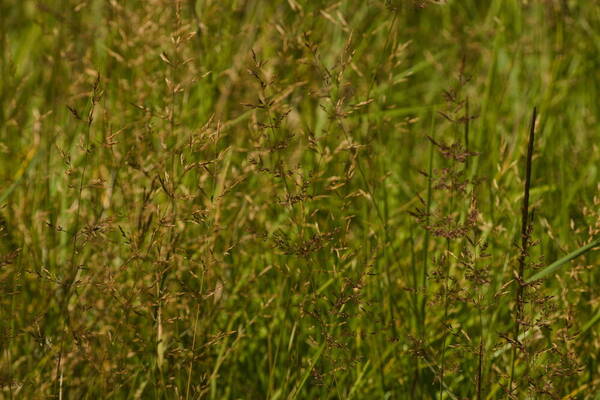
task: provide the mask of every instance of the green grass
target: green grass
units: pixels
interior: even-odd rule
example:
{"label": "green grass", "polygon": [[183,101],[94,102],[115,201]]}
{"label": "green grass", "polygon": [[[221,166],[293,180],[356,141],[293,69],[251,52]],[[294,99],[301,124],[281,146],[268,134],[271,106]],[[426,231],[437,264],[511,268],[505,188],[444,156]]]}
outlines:
{"label": "green grass", "polygon": [[[600,389],[600,297],[598,292],[600,216],[600,62],[600,6],[593,1],[550,0],[430,1],[251,1],[177,0],[120,1],[24,0],[0,5],[0,399],[119,399],[596,399]],[[538,111],[531,157],[527,157],[533,107]],[[525,185],[527,164],[531,166],[530,183]]]}

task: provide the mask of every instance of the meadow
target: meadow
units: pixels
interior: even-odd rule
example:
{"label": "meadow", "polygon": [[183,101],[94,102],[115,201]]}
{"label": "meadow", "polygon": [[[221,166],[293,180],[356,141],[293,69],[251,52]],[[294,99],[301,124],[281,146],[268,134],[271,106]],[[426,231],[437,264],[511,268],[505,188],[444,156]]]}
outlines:
{"label": "meadow", "polygon": [[600,3],[594,0],[223,0],[0,0],[0,399],[440,399],[600,399]]}

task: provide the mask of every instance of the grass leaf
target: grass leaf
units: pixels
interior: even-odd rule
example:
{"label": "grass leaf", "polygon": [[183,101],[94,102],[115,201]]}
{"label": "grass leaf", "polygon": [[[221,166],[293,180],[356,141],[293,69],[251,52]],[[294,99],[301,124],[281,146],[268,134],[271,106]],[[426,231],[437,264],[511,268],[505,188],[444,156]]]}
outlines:
{"label": "grass leaf", "polygon": [[590,243],[570,253],[564,257],[556,261],[535,274],[533,276],[526,280],[526,283],[530,283],[548,276],[548,275],[552,274],[565,264],[574,259],[582,255],[600,245],[600,237]]}

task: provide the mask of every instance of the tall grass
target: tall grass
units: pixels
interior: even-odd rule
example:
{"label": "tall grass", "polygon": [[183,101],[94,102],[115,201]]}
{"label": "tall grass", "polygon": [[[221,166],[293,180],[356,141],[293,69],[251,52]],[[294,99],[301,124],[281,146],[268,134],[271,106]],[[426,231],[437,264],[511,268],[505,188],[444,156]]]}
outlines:
{"label": "tall grass", "polygon": [[177,0],[117,1],[26,0],[0,3],[0,398],[229,399],[496,399],[595,399],[600,391],[598,264],[600,212],[597,50],[600,8],[594,1],[334,1]]}

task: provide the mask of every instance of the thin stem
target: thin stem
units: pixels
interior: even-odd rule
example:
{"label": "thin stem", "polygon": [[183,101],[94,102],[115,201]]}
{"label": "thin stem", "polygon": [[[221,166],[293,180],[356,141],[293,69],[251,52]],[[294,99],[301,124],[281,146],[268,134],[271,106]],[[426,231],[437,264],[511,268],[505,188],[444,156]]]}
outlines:
{"label": "thin stem", "polygon": [[[465,104],[464,133],[465,150],[468,154],[469,150],[469,127],[470,123],[469,106],[469,99],[467,96]],[[468,170],[469,162],[469,157],[467,157],[465,161],[465,170]]]}
{"label": "thin stem", "polygon": [[62,368],[62,359],[64,348],[66,325],[69,319],[68,305],[71,295],[71,290],[77,278],[79,267],[76,263],[77,249],[77,242],[80,225],[82,196],[86,174],[88,163],[90,149],[89,149],[91,129],[94,117],[94,112],[99,90],[100,79],[100,75],[98,75],[93,87],[90,108],[86,122],[86,128],[84,148],[84,157],[77,197],[77,205],[73,232],[72,245],[73,246],[69,265],[69,276],[63,281],[63,296],[60,303],[59,312],[64,313],[66,320],[62,319],[62,325],[60,343],[60,347],[56,370],[56,376],[60,378],[57,383],[57,388],[58,396],[62,397],[62,385],[63,381]]}
{"label": "thin stem", "polygon": [[524,185],[524,196],[522,208],[521,233],[521,250],[518,261],[519,265],[517,279],[516,302],[516,317],[513,337],[514,341],[512,351],[511,371],[508,392],[511,393],[515,374],[516,353],[521,322],[523,317],[524,300],[523,300],[525,285],[523,282],[524,277],[526,260],[528,253],[530,235],[529,231],[530,221],[529,202],[531,182],[532,159],[534,150],[535,128],[537,113],[537,109],[534,107],[530,125],[528,149],[526,163],[526,173]]}
{"label": "thin stem", "polygon": [[[421,289],[423,292],[423,296],[420,307],[420,326],[421,338],[423,341],[425,336],[424,329],[426,315],[427,289],[426,291],[428,270],[429,246],[429,241],[430,237],[429,230],[425,228],[425,233],[423,253],[423,271],[421,285]],[[432,196],[432,184],[433,164],[434,146],[433,141],[430,141],[428,177],[427,199],[426,202],[425,226],[429,226],[430,219],[429,215],[431,210]],[[433,125],[434,127],[434,116],[432,116],[431,129],[431,137],[434,138]]]}

